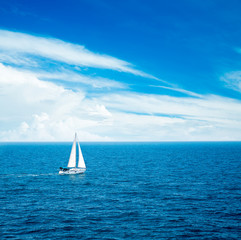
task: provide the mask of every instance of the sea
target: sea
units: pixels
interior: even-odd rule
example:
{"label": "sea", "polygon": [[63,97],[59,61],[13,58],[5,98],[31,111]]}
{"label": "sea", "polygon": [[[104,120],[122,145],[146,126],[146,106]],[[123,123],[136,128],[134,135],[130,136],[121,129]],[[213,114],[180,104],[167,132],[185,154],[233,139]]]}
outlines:
{"label": "sea", "polygon": [[80,143],[87,168],[85,174],[75,175],[58,175],[59,167],[66,167],[71,149],[71,143],[0,143],[0,239],[107,239],[111,240],[124,239],[146,240],[159,239],[241,239],[241,142],[154,142],[150,143]]}

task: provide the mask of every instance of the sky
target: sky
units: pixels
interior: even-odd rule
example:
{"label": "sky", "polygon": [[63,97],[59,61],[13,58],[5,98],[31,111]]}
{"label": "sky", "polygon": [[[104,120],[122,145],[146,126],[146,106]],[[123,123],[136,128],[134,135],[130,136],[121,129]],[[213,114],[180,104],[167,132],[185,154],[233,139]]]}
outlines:
{"label": "sky", "polygon": [[15,0],[0,0],[0,141],[71,141],[76,131],[80,141],[241,141],[241,2],[237,0],[181,0],[166,1],[162,0],[53,0],[49,1]]}

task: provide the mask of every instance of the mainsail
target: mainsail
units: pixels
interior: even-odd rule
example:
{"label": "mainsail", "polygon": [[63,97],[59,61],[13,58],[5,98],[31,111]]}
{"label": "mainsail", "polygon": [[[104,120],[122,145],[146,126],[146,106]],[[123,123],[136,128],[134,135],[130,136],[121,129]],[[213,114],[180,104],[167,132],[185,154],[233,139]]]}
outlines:
{"label": "mainsail", "polygon": [[73,143],[70,156],[68,164],[67,168],[76,167],[76,135],[75,133],[75,138]]}
{"label": "mainsail", "polygon": [[71,168],[76,168],[76,141],[78,144],[79,160],[78,164],[78,168],[86,168],[86,167],[82,153],[79,143],[77,140],[77,134],[75,134],[74,142],[73,143],[70,156],[68,164],[68,166],[66,167]]}

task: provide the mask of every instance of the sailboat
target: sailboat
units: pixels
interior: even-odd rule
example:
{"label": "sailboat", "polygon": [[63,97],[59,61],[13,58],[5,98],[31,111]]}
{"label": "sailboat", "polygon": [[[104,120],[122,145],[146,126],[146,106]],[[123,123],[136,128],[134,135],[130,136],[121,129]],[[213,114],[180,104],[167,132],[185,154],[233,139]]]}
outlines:
{"label": "sailboat", "polygon": [[[75,136],[71,151],[67,168],[64,168],[60,167],[59,175],[60,174],[62,175],[67,174],[80,174],[85,172],[86,171],[86,167],[82,153],[79,143],[79,142],[77,139],[77,135],[75,132]],[[76,168],[76,142],[78,146],[78,150],[79,158],[78,165]]]}

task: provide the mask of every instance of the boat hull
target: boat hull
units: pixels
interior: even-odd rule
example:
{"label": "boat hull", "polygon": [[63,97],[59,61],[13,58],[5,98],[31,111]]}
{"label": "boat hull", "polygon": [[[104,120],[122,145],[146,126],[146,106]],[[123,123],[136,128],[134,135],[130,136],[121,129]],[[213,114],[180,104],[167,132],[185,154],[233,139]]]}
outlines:
{"label": "boat hull", "polygon": [[78,174],[81,174],[85,172],[87,170],[83,168],[71,168],[69,169],[65,170],[60,170],[59,173],[61,175]]}

